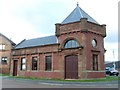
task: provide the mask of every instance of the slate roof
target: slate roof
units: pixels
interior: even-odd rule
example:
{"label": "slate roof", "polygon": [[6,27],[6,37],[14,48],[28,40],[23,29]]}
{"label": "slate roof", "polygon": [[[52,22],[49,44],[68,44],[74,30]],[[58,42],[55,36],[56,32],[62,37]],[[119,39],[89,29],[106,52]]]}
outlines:
{"label": "slate roof", "polygon": [[45,37],[37,38],[26,40],[24,40],[15,47],[15,49],[25,48],[30,47],[40,46],[45,45],[57,44],[58,41],[56,36],[52,35],[54,36],[49,36]]}
{"label": "slate roof", "polygon": [[0,36],[4,37],[5,38],[14,46],[16,45],[14,42],[1,33],[0,32]]}
{"label": "slate roof", "polygon": [[[16,45],[15,49],[23,48],[32,47],[46,45],[57,44],[58,42],[57,37],[55,36],[47,36],[49,37],[36,38],[34,39],[24,40],[20,43],[17,45]],[[79,7],[79,4],[77,4],[77,6],[71,13],[61,24],[65,24],[73,22],[80,21],[81,18],[88,18],[88,21],[99,24],[97,22],[84,11]]]}
{"label": "slate roof", "polygon": [[69,16],[61,23],[64,24],[65,24],[73,22],[80,21],[81,18],[87,18],[88,20],[88,21],[98,24],[96,21],[83,10],[79,7],[79,4],[77,4],[77,7],[69,14],[71,15],[67,15]]}

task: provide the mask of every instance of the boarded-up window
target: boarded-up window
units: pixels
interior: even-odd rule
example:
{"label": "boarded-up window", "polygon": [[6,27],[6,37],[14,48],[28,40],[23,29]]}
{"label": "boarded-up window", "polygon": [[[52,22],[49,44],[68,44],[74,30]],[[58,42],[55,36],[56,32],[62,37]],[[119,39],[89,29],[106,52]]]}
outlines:
{"label": "boarded-up window", "polygon": [[93,54],[93,70],[97,71],[98,69],[98,55]]}
{"label": "boarded-up window", "polygon": [[37,70],[38,66],[38,61],[37,57],[32,57],[32,70]]}
{"label": "boarded-up window", "polygon": [[45,59],[45,70],[47,71],[51,71],[52,69],[52,56],[46,56]]}

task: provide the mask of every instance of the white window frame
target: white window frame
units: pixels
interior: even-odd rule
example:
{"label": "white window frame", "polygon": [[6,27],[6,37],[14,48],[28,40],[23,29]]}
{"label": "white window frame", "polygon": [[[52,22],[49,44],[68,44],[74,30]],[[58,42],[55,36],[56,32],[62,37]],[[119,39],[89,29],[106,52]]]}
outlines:
{"label": "white window frame", "polygon": [[26,70],[26,58],[21,58],[21,70]]}
{"label": "white window frame", "polygon": [[5,50],[5,46],[7,45],[3,44],[0,44],[0,50]]}

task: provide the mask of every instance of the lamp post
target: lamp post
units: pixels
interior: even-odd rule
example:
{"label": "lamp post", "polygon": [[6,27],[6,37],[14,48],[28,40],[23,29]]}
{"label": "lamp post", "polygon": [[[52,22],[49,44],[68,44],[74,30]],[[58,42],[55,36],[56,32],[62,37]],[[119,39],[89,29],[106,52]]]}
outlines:
{"label": "lamp post", "polygon": [[[115,69],[116,68],[115,61],[113,61],[113,68]],[[113,59],[115,59],[114,50],[113,48]]]}

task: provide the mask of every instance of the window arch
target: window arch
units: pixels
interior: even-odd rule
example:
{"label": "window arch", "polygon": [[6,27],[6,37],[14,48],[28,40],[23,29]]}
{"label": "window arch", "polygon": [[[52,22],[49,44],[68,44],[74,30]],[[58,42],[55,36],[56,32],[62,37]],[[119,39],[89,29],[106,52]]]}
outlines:
{"label": "window arch", "polygon": [[69,40],[65,43],[64,48],[72,48],[79,47],[79,45],[77,41],[73,39],[71,40]]}

